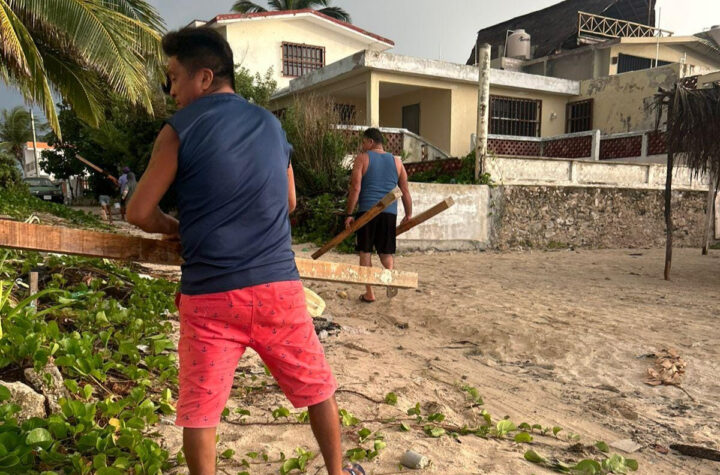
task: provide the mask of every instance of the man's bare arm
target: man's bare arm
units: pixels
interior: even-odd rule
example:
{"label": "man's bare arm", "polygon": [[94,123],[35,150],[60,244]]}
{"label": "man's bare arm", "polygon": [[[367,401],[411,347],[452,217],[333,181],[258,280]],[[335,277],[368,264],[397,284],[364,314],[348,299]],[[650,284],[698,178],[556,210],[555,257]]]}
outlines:
{"label": "man's bare arm", "polygon": [[409,188],[408,176],[405,168],[400,159],[396,157],[396,159],[399,164],[399,177],[398,184],[400,189],[402,193],[402,200],[405,212],[405,217],[402,221],[405,222],[412,218],[413,211],[412,206],[412,199]]}
{"label": "man's bare arm", "polygon": [[288,197],[289,213],[292,213],[295,209],[297,204],[296,195],[294,176],[292,165],[290,165],[287,172],[288,180]]}
{"label": "man's bare arm", "polygon": [[179,139],[176,133],[169,125],[165,125],[156,139],[150,161],[128,205],[127,212],[127,218],[128,222],[137,226],[146,232],[173,235],[177,235],[179,230],[179,224],[176,219],[162,212],[158,205],[160,201],[175,179],[178,163]]}
{"label": "man's bare arm", "polygon": [[349,188],[346,212],[347,215],[352,215],[358,203],[364,168],[364,162],[368,159],[367,154],[361,152],[355,159],[353,169],[351,174]]}

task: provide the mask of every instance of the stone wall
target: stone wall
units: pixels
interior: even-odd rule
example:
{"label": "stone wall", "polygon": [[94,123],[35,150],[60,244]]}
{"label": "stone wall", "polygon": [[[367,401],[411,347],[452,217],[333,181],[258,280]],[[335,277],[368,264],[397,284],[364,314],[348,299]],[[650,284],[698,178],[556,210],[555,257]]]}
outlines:
{"label": "stone wall", "polygon": [[[498,249],[527,248],[561,248],[565,247],[612,248],[660,247],[665,245],[664,192],[660,190],[647,190],[619,188],[538,186],[504,186],[493,190],[493,247]],[[673,195],[674,245],[678,247],[700,247],[704,219],[704,210],[707,192],[699,191],[674,191]]]}

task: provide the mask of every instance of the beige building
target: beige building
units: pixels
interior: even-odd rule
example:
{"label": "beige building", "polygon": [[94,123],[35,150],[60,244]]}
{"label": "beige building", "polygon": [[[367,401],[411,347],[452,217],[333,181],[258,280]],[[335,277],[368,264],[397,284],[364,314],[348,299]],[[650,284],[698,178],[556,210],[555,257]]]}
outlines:
{"label": "beige building", "polygon": [[521,60],[504,57],[493,60],[493,67],[555,77],[580,80],[598,78],[673,64],[683,65],[683,74],[688,75],[698,75],[716,71],[720,66],[720,51],[710,41],[694,36],[680,37],[626,37],[605,41],[600,43],[566,51],[550,56],[529,60]]}
{"label": "beige building", "polygon": [[190,25],[197,26],[206,25],[217,29],[228,41],[233,51],[236,64],[243,66],[253,73],[265,74],[270,68],[279,88],[287,87],[292,79],[302,76],[361,51],[385,51],[395,46],[392,41],[359,28],[354,25],[331,18],[314,10],[295,10],[245,14],[229,14],[219,15],[207,22],[195,21]]}
{"label": "beige building", "polygon": [[[364,51],[291,82],[289,87],[278,92],[273,98],[272,109],[279,110],[289,107],[297,95],[317,94],[330,96],[346,110],[351,109],[359,125],[366,125],[406,129],[421,136],[431,144],[453,156],[466,155],[471,148],[471,135],[476,131],[478,68],[469,66],[377,52]],[[500,70],[491,70],[491,92],[495,114],[491,118],[491,131],[500,135],[551,136],[565,133],[565,112],[568,101],[580,94],[580,82]]]}

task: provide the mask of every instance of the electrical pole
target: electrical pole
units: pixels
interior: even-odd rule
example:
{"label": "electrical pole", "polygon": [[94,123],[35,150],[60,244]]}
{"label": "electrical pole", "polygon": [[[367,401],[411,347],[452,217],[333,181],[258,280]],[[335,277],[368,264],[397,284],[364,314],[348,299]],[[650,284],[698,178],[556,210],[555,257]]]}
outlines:
{"label": "electrical pole", "polygon": [[36,133],[35,124],[34,113],[32,107],[30,109],[31,120],[31,124],[33,140],[34,163],[35,173],[35,177],[39,177],[38,157],[38,153]]}

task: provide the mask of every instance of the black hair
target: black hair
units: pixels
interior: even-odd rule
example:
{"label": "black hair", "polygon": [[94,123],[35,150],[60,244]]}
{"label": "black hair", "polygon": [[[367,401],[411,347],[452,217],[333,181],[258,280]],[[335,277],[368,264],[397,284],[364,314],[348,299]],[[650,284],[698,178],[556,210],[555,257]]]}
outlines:
{"label": "black hair", "polygon": [[227,81],[235,91],[233,52],[225,38],[214,29],[207,27],[188,27],[168,33],[162,38],[162,48],[167,57],[176,57],[179,62],[192,73],[204,68],[212,70],[214,75],[214,82],[220,80]]}
{"label": "black hair", "polygon": [[364,137],[372,140],[377,143],[381,144],[385,144],[384,138],[381,132],[378,128],[369,128],[363,132]]}

